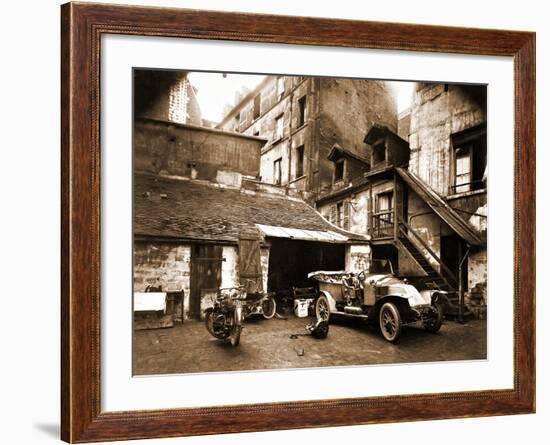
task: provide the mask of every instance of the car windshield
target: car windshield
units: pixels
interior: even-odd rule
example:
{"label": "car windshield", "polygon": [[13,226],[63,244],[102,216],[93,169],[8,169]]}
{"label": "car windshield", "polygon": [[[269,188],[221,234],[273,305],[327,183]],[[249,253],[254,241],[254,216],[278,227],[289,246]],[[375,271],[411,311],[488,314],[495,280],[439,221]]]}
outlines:
{"label": "car windshield", "polygon": [[390,260],[384,259],[373,259],[370,266],[370,273],[373,274],[393,274],[393,270],[392,265]]}

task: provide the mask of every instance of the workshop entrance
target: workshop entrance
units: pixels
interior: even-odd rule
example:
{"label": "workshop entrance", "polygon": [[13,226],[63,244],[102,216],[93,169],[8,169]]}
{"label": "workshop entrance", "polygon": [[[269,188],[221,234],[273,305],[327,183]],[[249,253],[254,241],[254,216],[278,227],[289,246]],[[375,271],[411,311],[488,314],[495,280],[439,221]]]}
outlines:
{"label": "workshop entrance", "polygon": [[318,270],[336,271],[345,269],[345,245],[341,244],[294,240],[282,238],[272,238],[269,257],[268,290],[273,292],[290,294],[292,287],[305,287],[312,286],[312,282],[307,277],[308,273]]}

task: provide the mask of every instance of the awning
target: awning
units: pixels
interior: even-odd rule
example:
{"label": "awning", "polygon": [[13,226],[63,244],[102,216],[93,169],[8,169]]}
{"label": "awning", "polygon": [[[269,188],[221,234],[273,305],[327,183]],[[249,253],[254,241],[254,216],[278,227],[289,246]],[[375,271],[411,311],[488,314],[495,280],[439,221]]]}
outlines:
{"label": "awning", "polygon": [[269,237],[286,238],[299,240],[323,242],[340,243],[349,241],[349,238],[341,234],[331,231],[319,231],[299,229],[268,225],[256,224],[256,225],[264,235]]}

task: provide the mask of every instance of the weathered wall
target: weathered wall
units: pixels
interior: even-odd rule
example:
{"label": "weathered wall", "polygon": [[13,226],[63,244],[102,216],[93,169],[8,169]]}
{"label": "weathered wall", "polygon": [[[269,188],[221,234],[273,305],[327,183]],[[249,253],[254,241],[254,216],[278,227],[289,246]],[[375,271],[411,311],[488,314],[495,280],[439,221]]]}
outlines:
{"label": "weathered wall", "polygon": [[409,139],[410,126],[411,116],[411,110],[412,109],[408,108],[399,113],[398,118],[398,126],[397,133],[400,137],[406,141],[410,140]]}
{"label": "weathered wall", "polygon": [[345,255],[345,271],[350,272],[358,273],[362,271],[367,271],[369,270],[372,257],[372,251],[370,245],[365,244],[363,245],[350,245],[346,246]]}
{"label": "weathered wall", "polygon": [[469,310],[478,318],[485,318],[487,309],[487,253],[486,248],[472,248],[468,258],[468,290],[465,294],[465,303]]}
{"label": "weathered wall", "polygon": [[238,248],[235,246],[223,246],[222,251],[222,257],[225,261],[222,261],[221,286],[223,288],[235,287],[239,285],[239,278],[238,255]]}
{"label": "weathered wall", "polygon": [[326,191],[331,189],[334,166],[327,158],[329,151],[335,143],[365,158],[370,158],[370,147],[363,141],[372,124],[376,123],[384,125],[396,132],[397,128],[397,107],[395,98],[388,84],[382,81],[348,79],[322,78],[320,84],[319,113],[320,111],[318,152],[319,160],[319,175],[316,185],[318,192]]}
{"label": "weathered wall", "polygon": [[134,96],[135,116],[139,118],[150,118],[186,124],[201,125],[202,121],[201,112],[194,89],[187,78],[187,72],[176,71],[142,70],[134,70]]}
{"label": "weathered wall", "polygon": [[466,129],[486,122],[486,112],[484,104],[486,91],[485,87],[465,87],[458,85],[434,84],[418,84],[411,108],[410,133],[409,139],[411,154],[409,169],[417,175],[437,192],[445,196],[450,193],[449,188],[452,184],[451,169],[451,159],[452,146],[451,135]]}
{"label": "weathered wall", "polygon": [[[134,292],[144,292],[146,287],[150,285],[156,287],[161,286],[163,292],[178,292],[183,290],[184,294],[184,300],[185,316],[187,316],[189,305],[190,283],[191,245],[185,244],[161,243],[142,242],[134,242]],[[181,313],[181,307],[176,307],[176,314]]]}
{"label": "weathered wall", "polygon": [[247,137],[202,127],[190,126],[152,120],[140,119],[135,122],[134,131],[134,170],[190,177],[215,181],[219,171],[229,171],[255,177],[259,175],[260,151],[265,141],[258,138]]}

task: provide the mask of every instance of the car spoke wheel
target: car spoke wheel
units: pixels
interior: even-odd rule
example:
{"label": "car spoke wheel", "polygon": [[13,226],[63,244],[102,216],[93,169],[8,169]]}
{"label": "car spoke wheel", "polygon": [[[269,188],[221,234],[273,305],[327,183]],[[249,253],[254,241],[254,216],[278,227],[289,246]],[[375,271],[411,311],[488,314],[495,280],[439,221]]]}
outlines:
{"label": "car spoke wheel", "polygon": [[444,318],[444,314],[443,305],[437,303],[432,306],[432,312],[428,318],[423,321],[423,326],[426,331],[434,333],[440,330]]}
{"label": "car spoke wheel", "polygon": [[401,333],[402,327],[402,323],[401,316],[398,309],[395,304],[388,302],[381,307],[379,315],[379,322],[381,331],[385,339],[391,342],[395,342],[399,337]]}
{"label": "car spoke wheel", "polygon": [[315,308],[316,316],[317,320],[328,322],[330,317],[330,307],[328,299],[325,295],[321,295],[317,300]]}

